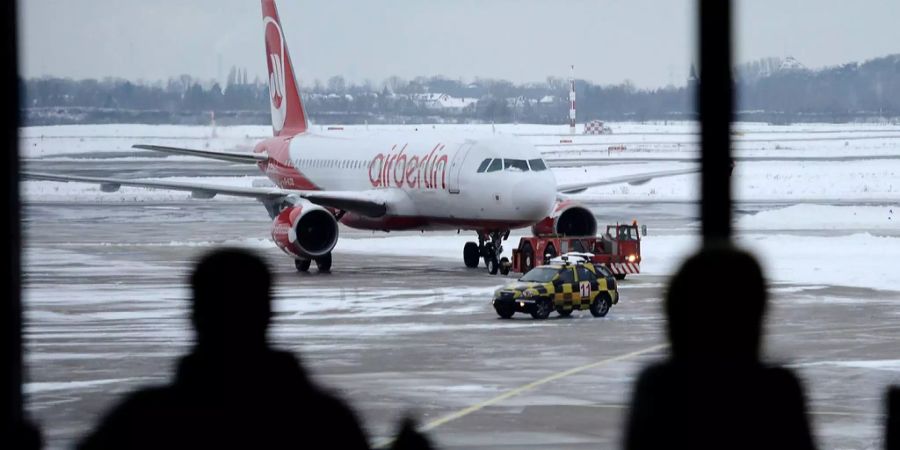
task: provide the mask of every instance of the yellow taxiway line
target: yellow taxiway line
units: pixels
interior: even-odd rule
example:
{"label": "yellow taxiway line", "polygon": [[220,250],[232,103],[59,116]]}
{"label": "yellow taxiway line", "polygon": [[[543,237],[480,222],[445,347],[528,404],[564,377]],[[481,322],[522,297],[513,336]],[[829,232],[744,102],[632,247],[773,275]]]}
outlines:
{"label": "yellow taxiway line", "polygon": [[[419,428],[420,431],[428,431],[481,410],[485,408],[534,389],[540,386],[575,374],[602,366],[636,357],[641,355],[658,351],[667,348],[669,344],[659,344],[621,355],[605,359],[556,373],[508,391],[455,412],[429,422]],[[393,442],[393,438],[376,443],[375,448],[387,447]]]}

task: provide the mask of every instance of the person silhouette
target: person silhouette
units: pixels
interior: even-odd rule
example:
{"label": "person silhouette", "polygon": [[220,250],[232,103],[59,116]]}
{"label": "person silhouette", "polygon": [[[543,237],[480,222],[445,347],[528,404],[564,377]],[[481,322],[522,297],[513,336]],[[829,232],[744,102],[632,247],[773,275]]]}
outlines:
{"label": "person silhouette", "polygon": [[900,450],[900,386],[892,386],[887,390],[886,397],[886,417],[884,441],[884,448],[888,450]]}
{"label": "person silhouette", "polygon": [[271,320],[271,274],[265,262],[253,253],[238,249],[219,249],[201,258],[190,278],[193,295],[191,319],[195,332],[195,344],[191,352],[179,361],[174,379],[169,385],[145,388],[130,395],[109,413],[78,448],[86,449],[237,448],[318,448],[368,449],[366,438],[354,414],[341,401],[318,388],[308,379],[302,366],[292,354],[274,349],[268,343],[267,331]]}
{"label": "person silhouette", "polygon": [[760,360],[760,345],[767,295],[761,268],[751,255],[727,245],[705,247],[685,262],[670,283],[664,303],[671,353],[668,359],[645,368],[640,375],[633,393],[623,444],[627,450],[673,448],[712,449],[810,449],[814,446],[807,418],[802,388],[796,377],[787,369],[765,365]]}

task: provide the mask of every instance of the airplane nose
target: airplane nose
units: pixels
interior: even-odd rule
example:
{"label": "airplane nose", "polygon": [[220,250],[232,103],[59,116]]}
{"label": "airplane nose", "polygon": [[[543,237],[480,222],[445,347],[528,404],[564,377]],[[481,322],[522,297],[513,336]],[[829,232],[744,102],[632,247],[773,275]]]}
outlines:
{"label": "airplane nose", "polygon": [[536,179],[524,180],[514,185],[514,189],[512,196],[517,213],[530,220],[541,220],[549,215],[555,202],[556,196],[556,190],[554,180],[541,177]]}

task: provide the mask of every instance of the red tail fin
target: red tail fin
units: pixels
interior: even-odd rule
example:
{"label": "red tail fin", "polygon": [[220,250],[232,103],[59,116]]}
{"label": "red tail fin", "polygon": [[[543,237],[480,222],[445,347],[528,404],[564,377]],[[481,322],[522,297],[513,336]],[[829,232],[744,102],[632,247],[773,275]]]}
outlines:
{"label": "red tail fin", "polygon": [[288,51],[287,46],[274,0],[262,0],[262,6],[268,73],[269,90],[273,131],[275,136],[298,134],[306,131],[308,127],[306,113],[299,94],[299,88]]}

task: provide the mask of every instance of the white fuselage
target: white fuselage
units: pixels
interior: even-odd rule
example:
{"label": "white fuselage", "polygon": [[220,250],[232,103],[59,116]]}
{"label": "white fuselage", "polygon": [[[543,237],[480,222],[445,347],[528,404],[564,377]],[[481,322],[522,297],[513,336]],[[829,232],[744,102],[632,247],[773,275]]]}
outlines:
{"label": "white fuselage", "polygon": [[549,215],[556,201],[556,181],[552,171],[546,168],[540,154],[531,144],[509,136],[498,135],[464,136],[423,131],[407,133],[330,132],[322,134],[306,133],[295,136],[289,143],[290,164],[318,189],[332,191],[371,191],[383,198],[389,199],[387,216],[378,220],[347,220],[345,224],[359,228],[392,229],[507,229],[531,225]]}

